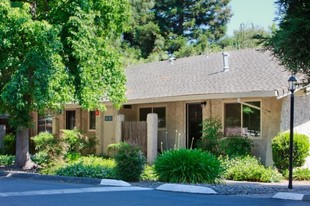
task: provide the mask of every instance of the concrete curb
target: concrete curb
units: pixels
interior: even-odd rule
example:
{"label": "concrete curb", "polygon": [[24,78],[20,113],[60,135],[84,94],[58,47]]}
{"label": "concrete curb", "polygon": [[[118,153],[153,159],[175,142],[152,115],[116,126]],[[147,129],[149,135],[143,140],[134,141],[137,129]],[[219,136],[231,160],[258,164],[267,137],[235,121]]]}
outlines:
{"label": "concrete curb", "polygon": [[99,185],[101,183],[101,179],[95,178],[73,177],[65,176],[49,175],[45,175],[29,173],[12,172],[8,172],[8,174],[4,176],[7,176],[5,177],[19,178],[30,179],[48,181],[55,181],[67,183],[87,184],[95,184]]}
{"label": "concrete curb", "polygon": [[0,176],[10,177],[15,178],[19,178],[30,179],[48,181],[54,181],[67,183],[84,184],[89,184],[107,186],[125,187],[129,187],[132,185],[122,180],[106,179],[91,178],[79,177],[60,176],[54,175],[43,175],[30,173],[12,172],[6,172],[0,171]]}
{"label": "concrete curb", "polygon": [[305,201],[310,201],[310,194],[290,193],[292,192],[279,192],[275,194],[272,198],[279,199],[288,200]]}
{"label": "concrete curb", "polygon": [[207,187],[199,186],[190,185],[178,184],[164,184],[156,188],[156,190],[164,191],[179,192],[189,193],[204,194],[217,194],[215,191]]}
{"label": "concrete curb", "polygon": [[107,179],[101,179],[100,185],[111,186],[125,187],[129,187],[132,185],[126,182],[121,180]]}

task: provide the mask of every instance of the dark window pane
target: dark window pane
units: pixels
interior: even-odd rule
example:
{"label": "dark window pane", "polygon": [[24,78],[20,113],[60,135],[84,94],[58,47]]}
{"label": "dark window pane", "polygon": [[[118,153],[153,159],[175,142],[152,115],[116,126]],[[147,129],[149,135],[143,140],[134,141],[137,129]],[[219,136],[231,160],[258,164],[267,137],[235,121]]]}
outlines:
{"label": "dark window pane", "polygon": [[96,128],[96,111],[90,111],[89,114],[89,129],[91,130],[95,130]]}
{"label": "dark window pane", "polygon": [[241,133],[241,104],[237,103],[228,103],[230,104],[225,104],[225,111],[224,128],[225,128],[224,132],[226,136],[235,135],[240,135]]}
{"label": "dark window pane", "polygon": [[75,113],[76,115],[75,111],[66,111],[66,129],[73,130],[75,127],[75,115],[76,117]]}
{"label": "dark window pane", "polygon": [[139,120],[142,121],[146,121],[147,119],[147,114],[152,113],[152,108],[140,108],[140,116]]}
{"label": "dark window pane", "polygon": [[166,111],[165,107],[161,107],[157,108],[153,108],[153,113],[156,113],[158,116],[158,128],[165,128],[166,126]]}
{"label": "dark window pane", "polygon": [[[260,136],[261,120],[260,110],[244,105],[243,108],[242,113],[243,111],[243,126],[247,132],[246,132],[248,136]],[[260,107],[260,102],[247,102],[247,103],[255,106]]]}

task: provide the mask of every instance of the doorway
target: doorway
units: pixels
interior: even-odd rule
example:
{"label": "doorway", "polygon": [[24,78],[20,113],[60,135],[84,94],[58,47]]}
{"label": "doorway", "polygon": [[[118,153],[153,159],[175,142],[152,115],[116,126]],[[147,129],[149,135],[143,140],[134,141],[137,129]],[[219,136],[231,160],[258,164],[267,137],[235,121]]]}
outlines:
{"label": "doorway", "polygon": [[187,148],[196,148],[197,146],[197,141],[201,139],[201,131],[202,125],[201,127],[202,119],[202,108],[200,103],[188,103],[186,107],[186,123],[187,133],[186,144]]}

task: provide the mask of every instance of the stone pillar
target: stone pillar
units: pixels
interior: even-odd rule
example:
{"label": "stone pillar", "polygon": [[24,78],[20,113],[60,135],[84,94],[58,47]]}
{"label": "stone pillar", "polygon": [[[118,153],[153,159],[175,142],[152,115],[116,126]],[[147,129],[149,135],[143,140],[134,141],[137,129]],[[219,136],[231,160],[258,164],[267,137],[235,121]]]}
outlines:
{"label": "stone pillar", "polygon": [[125,115],[124,114],[120,114],[116,116],[115,134],[115,142],[118,143],[122,141],[122,133],[121,135],[122,127],[122,123],[125,119]]}
{"label": "stone pillar", "polygon": [[0,125],[0,148],[4,147],[3,146],[3,139],[6,134],[6,126],[4,125]]}
{"label": "stone pillar", "polygon": [[101,112],[101,110],[97,116],[96,114],[96,154],[102,154],[103,152],[103,141],[104,125],[104,112]]}
{"label": "stone pillar", "polygon": [[59,122],[59,118],[57,117],[53,117],[52,120],[52,134],[58,136],[60,132]]}
{"label": "stone pillar", "polygon": [[151,113],[147,115],[147,162],[150,164],[152,164],[155,160],[157,156],[157,146],[158,136],[157,138],[158,132],[158,115],[154,113]]}

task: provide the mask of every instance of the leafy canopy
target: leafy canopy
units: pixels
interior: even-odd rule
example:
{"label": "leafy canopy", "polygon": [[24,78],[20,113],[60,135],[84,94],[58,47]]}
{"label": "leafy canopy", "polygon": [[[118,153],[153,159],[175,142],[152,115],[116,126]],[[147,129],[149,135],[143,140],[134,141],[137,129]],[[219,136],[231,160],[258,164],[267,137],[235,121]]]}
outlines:
{"label": "leafy canopy", "polygon": [[272,37],[266,42],[266,46],[271,49],[274,55],[279,58],[282,64],[286,66],[288,70],[294,73],[299,73],[304,74],[305,83],[310,83],[310,20],[309,16],[310,10],[310,1],[306,0],[277,0],[276,2],[279,8],[280,20],[279,29],[275,31]]}
{"label": "leafy canopy", "polygon": [[125,84],[126,80],[118,54],[113,47],[112,42],[119,37],[122,31],[126,29],[126,23],[128,16],[128,6],[126,0],[95,0],[68,0],[40,1],[30,4],[23,2],[12,2],[8,0],[2,0],[0,4],[0,87],[1,96],[0,103],[1,112],[9,113],[16,126],[23,126],[28,127],[31,121],[30,112],[35,111],[43,112],[48,109],[55,109],[68,102],[75,102],[88,109],[104,109],[103,100],[110,100],[118,108],[125,100]]}

